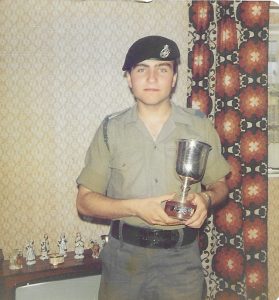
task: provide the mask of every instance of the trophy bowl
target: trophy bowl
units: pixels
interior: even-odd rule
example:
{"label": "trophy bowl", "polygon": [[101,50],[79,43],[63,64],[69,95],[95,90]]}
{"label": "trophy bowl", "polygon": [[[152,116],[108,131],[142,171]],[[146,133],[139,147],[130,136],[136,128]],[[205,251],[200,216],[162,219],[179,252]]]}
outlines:
{"label": "trophy bowl", "polygon": [[191,184],[201,181],[204,175],[208,156],[209,152],[212,148],[209,144],[193,139],[179,139],[177,143],[176,172],[182,182],[181,193],[177,199],[172,200],[168,200],[165,205],[165,212],[170,216],[180,220],[186,220],[190,218],[194,213],[197,207],[190,202],[186,200]]}

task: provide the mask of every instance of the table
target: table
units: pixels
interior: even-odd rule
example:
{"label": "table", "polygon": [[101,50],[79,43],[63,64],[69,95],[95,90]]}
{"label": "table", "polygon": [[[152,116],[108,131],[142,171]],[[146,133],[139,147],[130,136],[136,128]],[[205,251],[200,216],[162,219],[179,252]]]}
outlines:
{"label": "table", "polygon": [[35,265],[27,266],[25,263],[22,269],[18,270],[9,270],[9,261],[5,260],[0,267],[0,300],[15,300],[15,291],[16,287],[28,284],[55,280],[72,278],[93,275],[97,275],[101,274],[101,261],[92,257],[91,249],[85,250],[85,258],[78,260],[74,258],[75,252],[68,252],[63,263],[56,266],[51,265],[48,260],[42,261],[37,257]]}

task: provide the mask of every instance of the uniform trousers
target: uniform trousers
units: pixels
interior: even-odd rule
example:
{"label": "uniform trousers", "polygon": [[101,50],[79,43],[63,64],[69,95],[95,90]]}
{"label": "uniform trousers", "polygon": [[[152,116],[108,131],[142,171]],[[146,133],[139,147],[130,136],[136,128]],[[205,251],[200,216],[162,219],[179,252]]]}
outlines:
{"label": "uniform trousers", "polygon": [[99,300],[183,300],[198,300],[202,299],[204,279],[197,240],[190,244],[176,248],[164,249],[145,248],[125,243],[110,236],[109,241],[104,247],[101,252],[102,266],[102,274],[99,292]]}

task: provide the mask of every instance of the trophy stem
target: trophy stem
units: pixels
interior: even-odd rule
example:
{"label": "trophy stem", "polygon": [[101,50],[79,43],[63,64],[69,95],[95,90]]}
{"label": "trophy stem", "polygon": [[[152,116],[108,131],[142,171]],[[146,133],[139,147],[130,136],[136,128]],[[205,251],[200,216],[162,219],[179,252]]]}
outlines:
{"label": "trophy stem", "polygon": [[190,189],[190,179],[189,177],[185,177],[184,180],[183,185],[182,192],[180,200],[181,203],[186,203],[186,198]]}

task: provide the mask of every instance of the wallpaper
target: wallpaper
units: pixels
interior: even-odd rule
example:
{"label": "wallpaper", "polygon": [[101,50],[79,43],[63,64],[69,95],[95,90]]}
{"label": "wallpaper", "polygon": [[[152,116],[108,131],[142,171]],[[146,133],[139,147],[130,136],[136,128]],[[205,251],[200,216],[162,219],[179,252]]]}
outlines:
{"label": "wallpaper", "polygon": [[75,203],[77,190],[76,179],[83,166],[85,153],[98,125],[106,115],[124,109],[134,103],[121,69],[128,47],[137,39],[145,35],[159,34],[174,39],[178,44],[182,54],[178,85],[174,97],[175,102],[184,106],[186,102],[187,28],[187,5],[185,1],[155,1],[151,3],[138,3],[134,1],[52,0],[1,0],[0,5],[0,204],[0,246],[3,250],[6,259],[13,248],[23,249],[29,240],[34,240],[37,255],[40,255],[40,243],[45,233],[48,234],[52,253],[58,250],[57,244],[61,233],[65,233],[68,244],[68,250],[73,250],[76,232],[80,231],[88,248],[90,239],[99,239],[100,235],[108,233],[108,226],[81,220],[77,214]]}
{"label": "wallpaper", "polygon": [[279,298],[279,288],[278,284],[279,280],[279,255],[278,251],[279,247],[279,241],[278,237],[279,227],[279,203],[278,199],[279,183],[279,178],[269,178],[269,186],[268,191],[269,195],[268,214],[268,293],[269,299],[274,299],[274,300]]}
{"label": "wallpaper", "polygon": [[[187,29],[188,17],[186,0],[157,0],[147,4],[126,0],[103,1],[87,0],[0,0],[0,246],[3,250],[6,260],[13,248],[24,248],[28,240],[35,240],[36,254],[40,255],[40,242],[46,232],[49,236],[50,248],[54,252],[58,250],[57,244],[61,233],[65,233],[68,243],[68,249],[73,251],[76,232],[80,231],[88,248],[90,239],[99,239],[100,235],[108,233],[108,226],[81,220],[77,214],[75,204],[77,190],[75,181],[83,165],[85,153],[98,125],[106,115],[134,104],[121,69],[128,47],[137,39],[145,35],[158,34],[167,36],[175,40],[179,46],[182,55],[177,89],[174,95],[174,101],[184,106],[186,102],[187,47]],[[278,283],[278,243],[273,233],[278,231],[278,179],[273,179],[269,192],[269,292],[272,300],[279,296]]]}

